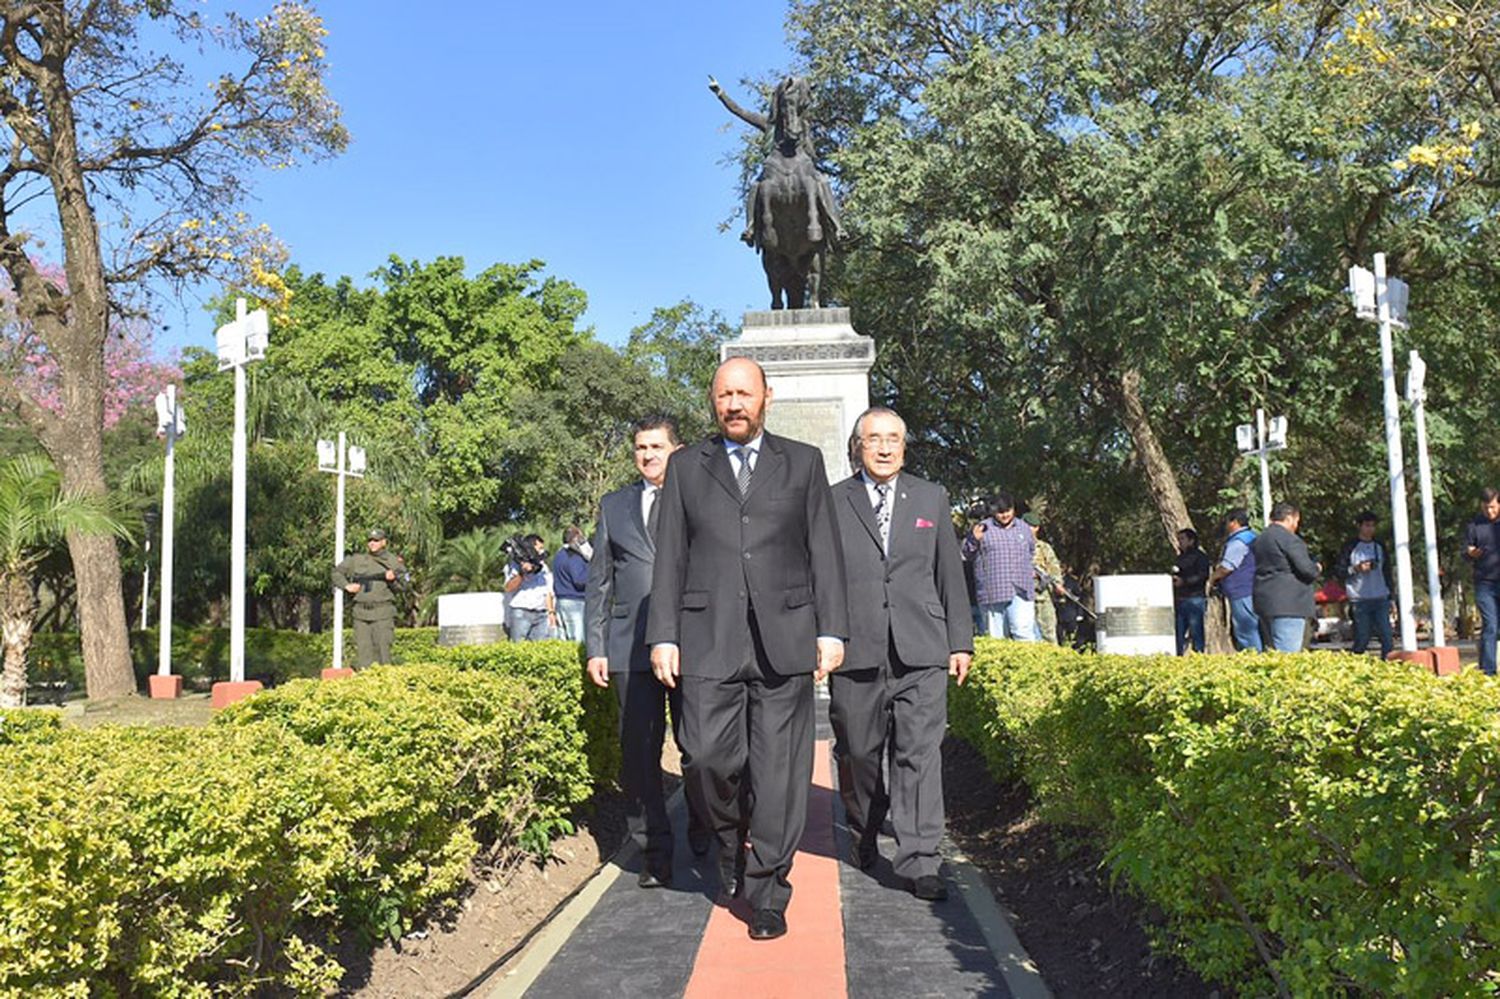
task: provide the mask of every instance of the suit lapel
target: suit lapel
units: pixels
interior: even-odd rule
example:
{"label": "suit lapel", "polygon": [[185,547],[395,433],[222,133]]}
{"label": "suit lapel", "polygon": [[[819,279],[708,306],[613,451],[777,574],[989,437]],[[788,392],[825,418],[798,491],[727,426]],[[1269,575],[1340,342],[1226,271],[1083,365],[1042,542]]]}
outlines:
{"label": "suit lapel", "polygon": [[715,436],[704,443],[700,450],[700,461],[710,476],[722,486],[736,502],[740,502],[742,498],[731,467],[726,448],[721,437]]}
{"label": "suit lapel", "polygon": [[845,481],[845,496],[859,520],[869,534],[877,549],[881,548],[878,526],[875,520],[874,512],[869,500],[868,491],[862,478],[857,476]]}
{"label": "suit lapel", "polygon": [[[778,440],[769,434],[764,434],[761,441],[760,452],[755,461],[750,482],[744,497],[746,502],[759,491],[770,478],[785,462]],[[735,492],[738,496],[738,488],[736,484]]]}
{"label": "suit lapel", "polygon": [[[644,481],[638,481],[627,496],[630,502],[629,518],[643,541],[642,547],[648,553],[654,555],[655,547],[654,540],[648,529],[642,514],[642,503],[645,486]],[[660,489],[655,501],[660,503]]]}

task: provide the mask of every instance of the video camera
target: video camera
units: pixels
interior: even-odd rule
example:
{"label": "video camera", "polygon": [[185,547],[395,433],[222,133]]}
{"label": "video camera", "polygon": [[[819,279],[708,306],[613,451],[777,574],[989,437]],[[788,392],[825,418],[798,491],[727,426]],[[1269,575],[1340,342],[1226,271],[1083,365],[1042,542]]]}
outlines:
{"label": "video camera", "polygon": [[547,561],[547,553],[544,546],[540,551],[526,540],[526,536],[518,534],[505,540],[502,545],[502,551],[508,561],[516,565],[523,574],[535,574],[541,571]]}

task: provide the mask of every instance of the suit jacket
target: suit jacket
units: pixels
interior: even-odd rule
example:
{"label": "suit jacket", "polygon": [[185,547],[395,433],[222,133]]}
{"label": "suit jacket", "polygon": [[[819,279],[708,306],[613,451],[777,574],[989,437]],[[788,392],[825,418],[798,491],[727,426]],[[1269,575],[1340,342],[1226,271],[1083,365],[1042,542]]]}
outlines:
{"label": "suit jacket", "polygon": [[585,591],[585,642],[588,658],[608,657],[610,672],[647,671],[651,668],[645,634],[651,590],[655,546],[642,518],[641,507],[644,482],[638,482],[609,493],[601,501]]}
{"label": "suit jacket", "polygon": [[857,474],[833,486],[849,594],[850,636],[842,671],[887,666],[892,640],[902,664],[914,667],[946,666],[950,653],[973,650],[973,625],[959,546],[953,530],[948,492],[940,486],[904,472],[897,477],[890,524],[888,555],[883,549],[865,481]]}
{"label": "suit jacket", "polygon": [[683,675],[727,678],[757,655],[748,615],[753,608],[762,648],[772,669],[783,675],[810,673],[816,669],[816,639],[820,636],[848,638],[848,617],[843,557],[821,452],[811,446],[765,433],[747,492],[742,498],[721,436],[673,453],[662,492],[647,642],[678,644]]}
{"label": "suit jacket", "polygon": [[1253,541],[1252,548],[1255,558],[1255,576],[1253,590],[1253,607],[1260,618],[1289,617],[1309,618],[1315,616],[1314,586],[1319,570],[1300,536],[1273,522]]}

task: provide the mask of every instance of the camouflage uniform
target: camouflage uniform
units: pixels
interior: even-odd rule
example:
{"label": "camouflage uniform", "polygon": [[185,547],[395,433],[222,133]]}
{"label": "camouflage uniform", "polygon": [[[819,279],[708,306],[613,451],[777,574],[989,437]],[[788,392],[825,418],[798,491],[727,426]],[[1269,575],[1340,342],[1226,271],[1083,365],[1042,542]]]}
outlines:
{"label": "camouflage uniform", "polygon": [[[1056,611],[1053,600],[1053,587],[1039,576],[1036,591],[1035,615],[1042,641],[1054,644],[1058,643]],[[1048,542],[1037,538],[1033,561],[1034,568],[1049,575],[1053,583],[1062,580],[1063,570],[1055,551]]]}
{"label": "camouflage uniform", "polygon": [[[406,572],[403,561],[388,549],[378,553],[358,552],[349,556],[337,565],[332,572],[333,585],[340,590],[352,582],[360,582],[362,591],[353,595],[353,623],[357,652],[357,666],[362,668],[377,662],[386,664],[391,661],[396,611],[394,588],[400,586]],[[394,572],[396,579],[393,583],[384,578],[386,571]]]}

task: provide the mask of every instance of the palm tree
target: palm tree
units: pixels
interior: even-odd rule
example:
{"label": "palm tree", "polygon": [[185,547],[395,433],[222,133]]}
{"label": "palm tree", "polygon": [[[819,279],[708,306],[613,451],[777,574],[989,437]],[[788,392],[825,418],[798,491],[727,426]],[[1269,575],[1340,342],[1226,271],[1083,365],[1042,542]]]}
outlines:
{"label": "palm tree", "polygon": [[506,558],[501,549],[509,533],[498,527],[478,528],[445,540],[431,568],[428,594],[422,605],[422,617],[427,620],[435,610],[438,596],[443,594],[495,590],[503,583]]}
{"label": "palm tree", "polygon": [[3,670],[0,674],[0,707],[17,707],[24,703],[26,687],[26,655],[31,640],[37,603],[32,575],[51,549],[69,534],[128,536],[124,527],[113,518],[98,499],[62,489],[60,477],[51,461],[40,455],[23,455],[0,464],[0,640],[3,644]]}

